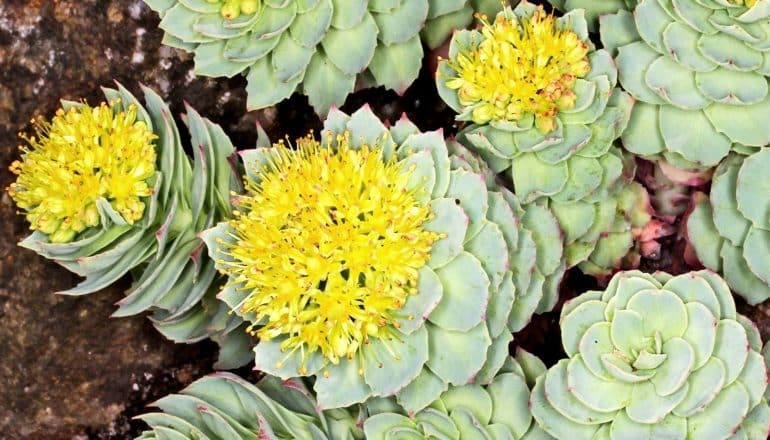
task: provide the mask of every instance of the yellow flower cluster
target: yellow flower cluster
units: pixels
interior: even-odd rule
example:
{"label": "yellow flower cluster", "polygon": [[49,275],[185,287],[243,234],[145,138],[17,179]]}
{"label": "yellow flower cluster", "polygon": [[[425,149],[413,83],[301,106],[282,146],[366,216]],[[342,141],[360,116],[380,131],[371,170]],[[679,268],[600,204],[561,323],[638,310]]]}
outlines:
{"label": "yellow flower cluster", "polygon": [[[294,151],[281,142],[273,146],[271,163],[258,170],[258,183],[246,178],[247,194],[236,201],[237,211],[229,223],[233,230],[234,243],[220,242],[220,251],[230,256],[230,261],[218,261],[234,286],[248,293],[240,308],[243,313],[254,313],[265,324],[254,333],[264,340],[285,336],[282,348],[290,356],[298,350],[304,363],[310,353],[320,350],[326,360],[336,364],[344,356],[352,358],[369,338],[390,339],[399,325],[396,320],[409,295],[417,293],[418,270],[428,261],[430,248],[440,235],[422,229],[423,223],[433,216],[427,204],[419,202],[415,196],[424,188],[407,189],[412,170],[392,160],[385,160],[381,149],[374,147],[351,148],[347,135],[328,139],[325,145],[309,136],[298,141]],[[334,139],[338,145],[335,150],[329,146]]]}
{"label": "yellow flower cluster", "polygon": [[472,119],[475,123],[484,124],[492,120],[517,121],[526,115],[534,114],[536,127],[544,134],[556,128],[555,117],[559,109],[568,109],[574,106],[576,99],[573,89],[576,78],[585,76],[591,70],[587,57],[589,47],[573,31],[562,29],[551,14],[546,14],[540,6],[530,19],[520,21],[513,15],[500,14],[492,25],[482,16],[481,42],[472,42],[473,47],[461,48],[456,60],[448,60],[449,65],[457,72],[457,77],[447,79],[447,86],[457,91],[460,103],[464,106],[473,107]]}
{"label": "yellow flower cluster", "polygon": [[31,228],[49,235],[49,241],[56,243],[70,242],[80,231],[100,224],[100,216],[95,202],[102,197],[130,224],[142,217],[145,205],[141,198],[150,196],[152,190],[147,181],[154,176],[156,155],[152,142],[156,137],[143,122],[137,120],[137,109],[132,105],[124,112],[104,103],[96,108],[84,105],[66,110],[60,109],[49,123],[41,117],[32,121],[35,126],[35,136],[20,135],[28,145],[19,147],[23,158],[12,163],[10,170],[19,177],[7,190],[20,209],[25,211]]}

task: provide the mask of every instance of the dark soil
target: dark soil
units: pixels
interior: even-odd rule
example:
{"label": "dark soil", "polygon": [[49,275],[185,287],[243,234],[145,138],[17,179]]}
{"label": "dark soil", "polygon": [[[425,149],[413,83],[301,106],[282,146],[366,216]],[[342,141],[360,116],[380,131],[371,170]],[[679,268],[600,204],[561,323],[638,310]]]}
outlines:
{"label": "dark soil", "polygon": [[[177,391],[211,370],[217,351],[214,344],[175,345],[161,338],[144,317],[108,319],[127,284],[118,285],[97,294],[75,299],[52,294],[77,282],[75,275],[15,245],[29,232],[5,192],[0,198],[0,223],[4,232],[0,241],[0,430],[2,438],[53,439],[71,438],[122,439],[138,435],[144,427],[130,418],[147,410],[146,406],[161,396]],[[99,87],[117,80],[137,94],[140,82],[158,91],[178,116],[185,100],[205,116],[222,125],[240,148],[250,148],[256,142],[256,124],[260,123],[272,139],[296,138],[322,126],[305,97],[296,96],[274,107],[256,112],[245,112],[244,78],[228,79],[195,78],[190,55],[161,45],[162,32],[157,28],[158,18],[139,0],[0,0],[0,186],[5,187],[13,178],[6,168],[17,156],[17,132],[27,130],[29,120],[36,115],[50,116],[57,109],[59,98],[100,102]],[[342,110],[350,112],[368,102],[377,115],[394,123],[404,111],[422,130],[443,129],[448,136],[456,132],[452,113],[436,95],[431,71],[425,67],[419,80],[403,96],[381,89],[365,90],[350,96]],[[538,317],[516,337],[515,343],[537,354],[550,365],[562,357],[557,310]],[[674,236],[665,242],[660,260],[641,262],[644,270],[684,271],[681,245]],[[596,280],[572,270],[562,285],[562,302],[598,285]],[[764,338],[770,334],[768,307],[739,305],[740,310],[759,323]],[[237,372],[247,377],[251,375],[248,367]]]}

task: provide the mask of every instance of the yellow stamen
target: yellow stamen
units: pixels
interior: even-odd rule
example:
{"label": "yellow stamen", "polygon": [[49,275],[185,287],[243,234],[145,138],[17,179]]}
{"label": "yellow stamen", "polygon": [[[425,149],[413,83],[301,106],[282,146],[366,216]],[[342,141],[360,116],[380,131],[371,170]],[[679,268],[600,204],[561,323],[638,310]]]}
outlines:
{"label": "yellow stamen", "polygon": [[68,242],[86,228],[100,225],[100,216],[95,202],[102,196],[130,224],[143,217],[145,205],[141,198],[151,196],[152,189],[147,182],[155,173],[156,154],[152,142],[156,137],[143,122],[137,120],[137,109],[133,104],[125,111],[117,111],[115,103],[109,106],[104,103],[98,107],[82,106],[58,111],[51,121],[47,122],[41,117],[33,121],[35,132],[33,136],[20,135],[28,145],[20,147],[23,158],[12,163],[10,170],[18,176],[16,182],[10,184],[7,190],[20,209],[24,210],[31,229],[48,234],[50,242]]}
{"label": "yellow stamen", "polygon": [[576,78],[585,76],[591,69],[587,56],[590,47],[569,29],[562,29],[551,14],[546,14],[540,6],[530,19],[519,20],[510,10],[500,16],[491,24],[482,16],[482,41],[474,48],[461,48],[456,59],[446,61],[457,73],[457,77],[447,78],[447,87],[456,90],[461,104],[473,108],[471,117],[475,123],[484,124],[492,120],[517,121],[529,114],[534,114],[536,127],[544,134],[556,128],[555,116],[560,109],[574,108],[575,96],[572,91]]}
{"label": "yellow stamen", "polygon": [[423,224],[432,215],[429,206],[414,197],[421,187],[408,189],[411,170],[392,160],[385,160],[381,149],[376,146],[353,149],[347,135],[338,137],[336,150],[309,137],[298,140],[296,152],[282,142],[273,146],[271,163],[258,170],[258,182],[245,179],[247,194],[237,199],[239,214],[230,221],[234,242],[220,244],[232,261],[219,261],[231,282],[250,294],[239,307],[242,312],[254,314],[267,322],[256,333],[264,340],[285,336],[281,347],[286,353],[301,348],[302,368],[308,355],[320,350],[327,362],[337,363],[343,356],[351,359],[370,338],[392,338],[396,325],[396,312],[403,307],[409,295],[416,293],[418,269],[426,263],[432,246],[440,235],[423,229]]}

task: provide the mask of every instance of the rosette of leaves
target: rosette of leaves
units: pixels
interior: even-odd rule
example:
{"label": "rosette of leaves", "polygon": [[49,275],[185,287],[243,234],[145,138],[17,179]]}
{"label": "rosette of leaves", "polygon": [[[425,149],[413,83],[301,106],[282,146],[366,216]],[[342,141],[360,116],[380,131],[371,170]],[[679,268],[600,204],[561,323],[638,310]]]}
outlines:
{"label": "rosette of leaves", "polygon": [[26,139],[29,146],[11,169],[19,176],[9,187],[9,193],[26,215],[34,232],[19,244],[55,262],[86,279],[75,287],[58,293],[68,295],[85,295],[101,290],[131,272],[135,280],[113,316],[129,316],[150,310],[155,325],[166,337],[179,342],[193,342],[212,336],[225,346],[219,365],[234,367],[247,362],[248,343],[242,332],[230,332],[244,322],[239,317],[227,315],[228,309],[214,298],[219,284],[224,283],[195,234],[230,215],[229,192],[239,188],[228,159],[235,149],[220,127],[202,118],[188,106],[186,119],[192,138],[194,158],[192,164],[183,150],[179,133],[168,107],[156,93],[143,86],[146,107],[119,84],[117,89],[103,89],[110,104],[92,108],[83,103],[63,102],[64,107],[50,123],[39,122],[37,136]]}
{"label": "rosette of leaves", "polygon": [[537,307],[552,308],[564,266],[557,224],[550,212],[539,206],[525,212],[511,193],[490,188],[488,176],[478,173],[479,161],[452,155],[441,132],[422,133],[404,117],[389,130],[366,106],[350,116],[334,109],[326,120],[321,142],[312,137],[298,139],[296,151],[280,143],[273,146],[262,135],[256,150],[244,152],[246,193],[237,198],[235,218],[203,233],[210,255],[230,280],[219,297],[252,323],[251,331],[261,338],[255,349],[256,369],[286,379],[303,376],[314,377],[319,408],[345,407],[378,396],[395,396],[401,405],[424,408],[451,385],[463,385],[483,376],[493,376],[503,364],[512,337],[506,326],[523,327]]}
{"label": "rosette of leaves", "polygon": [[641,186],[631,182],[634,175],[634,162],[612,144],[627,124],[633,102],[630,96],[616,88],[617,70],[608,52],[595,49],[589,38],[582,10],[573,11],[560,18],[545,14],[542,8],[523,1],[515,9],[502,11],[492,24],[484,22],[481,30],[459,32],[453,37],[448,60],[440,62],[436,82],[442,98],[459,113],[457,120],[473,122],[458,135],[461,142],[479,153],[496,173],[505,172],[512,179],[514,190],[523,203],[545,203],[554,211],[564,232],[568,267],[580,264],[584,271],[594,274],[608,273],[617,266],[632,244],[632,229],[642,227],[650,220],[647,194]]}
{"label": "rosette of leaves", "polygon": [[530,389],[534,385],[536,377],[545,372],[545,365],[536,357],[519,349],[515,358],[509,357],[498,374],[488,382],[451,387],[427,407],[416,412],[402,408],[392,399],[375,399],[367,404],[368,416],[363,426],[367,440],[382,440],[395,438],[408,439],[425,439],[432,438],[452,440],[471,439],[545,439],[552,438],[539,428],[533,419],[529,407]]}
{"label": "rosette of leaves", "polygon": [[[429,9],[425,26],[421,33],[422,39],[430,49],[435,49],[442,45],[452,34],[455,30],[468,28],[473,22],[473,17],[475,13],[487,16],[495,16],[503,7],[505,1],[497,0],[429,0]],[[510,3],[515,3],[519,0],[514,0]]]}
{"label": "rosette of leaves", "polygon": [[688,243],[693,249],[698,260],[706,267],[722,274],[734,292],[740,295],[751,304],[757,304],[770,298],[770,204],[770,195],[767,184],[767,175],[770,165],[770,150],[764,150],[749,156],[731,155],[717,167],[713,179],[709,197],[702,193],[695,194],[693,198],[693,208],[687,219],[686,227]]}
{"label": "rosette of leaves", "polygon": [[770,409],[764,397],[767,384],[767,367],[761,352],[762,344],[758,330],[750,320],[738,314],[727,284],[713,271],[701,271],[675,276],[659,272],[652,275],[630,270],[613,277],[605,291],[590,291],[565,304],[561,314],[562,342],[568,358],[560,361],[536,380],[530,403],[533,415],[542,429],[559,439],[635,438],[700,439],[765,439],[770,428]]}
{"label": "rosette of leaves", "polygon": [[247,109],[253,110],[271,106],[287,98],[296,91],[305,94],[318,114],[325,115],[332,106],[341,106],[355,87],[357,78],[362,77],[375,86],[384,86],[401,93],[418,77],[423,53],[419,33],[428,14],[428,0],[223,0],[144,0],[162,19],[160,26],[165,32],[164,43],[194,53],[196,74],[213,77],[230,77],[243,72],[247,80]]}
{"label": "rosette of leaves", "polygon": [[764,122],[770,109],[767,78],[770,73],[768,36],[770,11],[764,1],[746,0],[658,0],[604,1],[585,0],[553,2],[567,10],[573,7],[585,7],[591,16],[605,14],[600,21],[601,42],[616,58],[621,86],[636,99],[628,126],[622,137],[623,145],[631,152],[652,159],[664,158],[679,169],[702,170],[715,166],[732,151],[747,153],[770,143],[770,128]]}
{"label": "rosette of leaves", "polygon": [[152,412],[136,417],[149,425],[150,429],[142,433],[137,439],[185,439],[198,440],[233,439],[254,440],[265,439],[288,440],[350,440],[363,438],[357,416],[343,409],[317,411],[313,396],[301,381],[281,381],[274,377],[266,376],[255,385],[235,375],[228,373],[215,373],[196,381],[178,394],[168,395],[153,403],[162,412]]}

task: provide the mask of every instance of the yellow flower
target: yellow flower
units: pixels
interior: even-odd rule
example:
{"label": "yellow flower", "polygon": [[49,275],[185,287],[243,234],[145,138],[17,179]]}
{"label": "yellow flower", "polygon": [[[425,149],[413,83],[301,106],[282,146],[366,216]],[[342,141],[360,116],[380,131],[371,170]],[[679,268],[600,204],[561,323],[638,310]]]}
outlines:
{"label": "yellow flower", "polygon": [[78,232],[100,224],[100,216],[95,202],[102,197],[130,224],[141,218],[144,211],[144,202],[140,199],[150,196],[152,189],[147,182],[155,173],[155,150],[151,142],[156,138],[144,122],[136,121],[137,111],[133,104],[124,112],[104,103],[96,108],[84,105],[66,110],[60,109],[49,123],[41,117],[32,121],[35,126],[35,136],[20,135],[28,145],[19,147],[23,158],[12,163],[10,170],[19,177],[7,189],[19,208],[25,211],[31,228],[49,235],[49,240],[55,243],[70,242]]}
{"label": "yellow flower", "polygon": [[448,60],[449,65],[457,72],[457,77],[447,78],[447,87],[456,90],[461,105],[474,108],[470,117],[475,123],[484,124],[492,120],[517,121],[526,115],[534,114],[536,127],[544,134],[556,128],[555,117],[559,109],[568,109],[574,107],[576,96],[572,90],[576,79],[584,76],[591,70],[587,55],[590,47],[573,32],[560,27],[553,16],[539,7],[530,19],[520,21],[508,11],[497,16],[496,20],[491,24],[482,16],[481,42],[473,48],[461,48],[455,60]]}
{"label": "yellow flower", "polygon": [[326,360],[336,364],[344,356],[352,358],[369,338],[390,338],[408,296],[417,292],[418,269],[425,265],[431,248],[440,235],[423,230],[422,225],[433,216],[428,205],[417,200],[419,188],[407,189],[412,170],[393,160],[385,160],[381,149],[376,146],[352,149],[347,136],[338,136],[336,149],[331,148],[331,136],[324,145],[309,136],[298,141],[296,150],[291,150],[282,142],[273,146],[270,164],[257,171],[258,181],[245,180],[247,194],[237,199],[235,217],[229,223],[233,231],[232,243],[219,242],[221,252],[230,256],[229,261],[218,261],[231,283],[249,294],[240,306],[241,313],[254,313],[262,326],[253,333],[265,340],[286,336],[282,347],[290,356],[299,349],[304,362],[310,353],[320,350]]}

